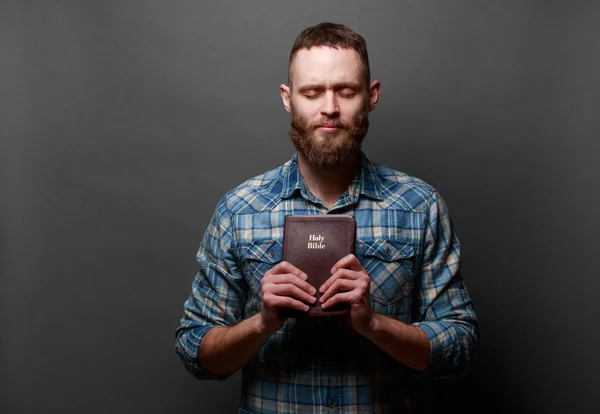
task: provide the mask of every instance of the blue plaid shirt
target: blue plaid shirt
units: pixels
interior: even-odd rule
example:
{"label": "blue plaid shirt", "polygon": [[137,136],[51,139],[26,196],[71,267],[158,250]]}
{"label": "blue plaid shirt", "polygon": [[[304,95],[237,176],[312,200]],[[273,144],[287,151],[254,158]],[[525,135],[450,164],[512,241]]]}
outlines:
{"label": "blue plaid shirt", "polygon": [[200,269],[193,282],[192,293],[184,305],[184,314],[176,331],[176,350],[189,371],[199,379],[226,378],[211,375],[200,367],[197,360],[199,344],[210,329],[216,326],[231,326],[261,311],[260,278],[281,260],[284,217],[289,214],[353,214],[357,222],[356,256],[371,277],[371,304],[374,312],[420,327],[428,335],[431,345],[429,367],[425,373],[416,373],[400,363],[337,318],[288,319],[282,329],[272,335],[242,371],[242,398],[238,412],[269,413],[375,412],[380,413],[412,412],[420,410],[416,386],[424,376],[433,377],[458,375],[466,371],[473,359],[473,350],[478,337],[478,324],[469,296],[459,272],[460,246],[444,202],[432,187],[420,180],[371,162],[363,154],[360,170],[348,189],[330,210],[308,190],[298,168],[296,152],[293,158],[281,167],[249,180],[226,194],[219,203],[196,254]]}

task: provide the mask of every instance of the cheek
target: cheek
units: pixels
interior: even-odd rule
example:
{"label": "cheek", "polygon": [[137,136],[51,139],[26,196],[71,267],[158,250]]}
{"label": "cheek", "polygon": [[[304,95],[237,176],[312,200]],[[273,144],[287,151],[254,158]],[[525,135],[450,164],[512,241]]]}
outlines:
{"label": "cheek", "polygon": [[349,121],[353,120],[353,119],[364,111],[364,107],[363,105],[359,103],[360,104],[350,104],[346,105],[342,108],[341,109],[341,117],[342,117],[344,121]]}
{"label": "cheek", "polygon": [[316,102],[310,101],[305,101],[298,103],[294,103],[294,109],[298,115],[305,119],[312,120],[315,116],[319,114],[319,106]]}
{"label": "cheek", "polygon": [[361,100],[357,102],[353,102],[352,105],[349,105],[348,113],[350,118],[353,119],[358,116],[367,113],[368,115],[369,102],[366,98],[365,100]]}

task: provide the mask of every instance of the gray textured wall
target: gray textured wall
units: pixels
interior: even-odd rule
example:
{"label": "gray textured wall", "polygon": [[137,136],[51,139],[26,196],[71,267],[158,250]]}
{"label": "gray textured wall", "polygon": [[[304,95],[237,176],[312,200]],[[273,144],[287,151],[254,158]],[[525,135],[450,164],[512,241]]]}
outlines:
{"label": "gray textured wall", "polygon": [[385,1],[277,2],[121,1],[0,1],[0,149],[1,153],[0,412],[5,413],[198,413],[234,412],[239,394],[239,374],[224,382],[198,382],[188,375],[173,352],[174,333],[196,269],[195,252],[217,200],[234,185],[288,160],[292,147],[287,136],[288,118],[280,103],[277,86],[286,80],[286,62],[293,39],[305,27],[326,20],[342,22],[362,33],[369,44],[373,76],[382,81],[382,95],[364,149],[372,160],[420,177],[436,187],[449,205],[464,248],[464,273],[482,323],[479,361],[462,399],[479,412],[547,413],[597,412],[600,360],[596,351],[599,279],[594,261],[598,226],[600,59],[599,6],[591,1]]}

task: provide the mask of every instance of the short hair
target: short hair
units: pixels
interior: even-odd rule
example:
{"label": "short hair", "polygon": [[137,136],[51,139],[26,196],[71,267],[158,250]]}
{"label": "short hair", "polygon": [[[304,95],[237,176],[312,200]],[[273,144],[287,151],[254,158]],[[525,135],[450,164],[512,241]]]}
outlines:
{"label": "short hair", "polygon": [[291,72],[293,59],[299,50],[304,49],[310,50],[313,47],[328,47],[338,49],[352,49],[357,52],[363,64],[363,71],[368,85],[370,81],[370,69],[366,41],[362,36],[344,25],[328,22],[324,22],[317,25],[307,28],[300,33],[296,39],[291,50],[288,65],[288,82],[291,86],[292,78]]}

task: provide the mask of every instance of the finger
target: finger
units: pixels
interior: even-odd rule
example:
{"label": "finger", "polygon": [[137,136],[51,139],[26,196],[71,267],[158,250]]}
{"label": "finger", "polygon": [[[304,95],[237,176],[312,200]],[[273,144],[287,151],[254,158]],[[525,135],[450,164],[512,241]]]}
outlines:
{"label": "finger", "polygon": [[320,299],[321,303],[325,302],[330,298],[335,295],[339,292],[345,292],[353,290],[361,286],[357,282],[357,280],[341,279],[337,279],[323,294]]}
{"label": "finger", "polygon": [[267,275],[261,279],[261,285],[265,285],[270,283],[275,284],[292,284],[298,287],[308,293],[312,295],[316,294],[316,289],[311,285],[307,282],[301,279],[297,276],[293,274],[277,274],[273,275]]}
{"label": "finger", "polygon": [[339,293],[335,295],[325,302],[320,305],[324,309],[334,306],[338,304],[348,304],[353,305],[351,304],[359,303],[360,299],[359,293],[355,290],[348,292]]}
{"label": "finger", "polygon": [[282,261],[264,274],[279,274],[286,273],[293,274],[305,280],[307,279],[307,275],[299,269],[290,263],[286,261]]}
{"label": "finger", "polygon": [[337,270],[318,290],[323,293],[337,280],[341,278],[356,279],[360,277],[360,273],[347,269],[343,268]]}
{"label": "finger", "polygon": [[265,293],[268,293],[283,297],[290,297],[301,300],[304,302],[312,304],[316,302],[316,297],[307,293],[303,290],[292,284],[274,284],[267,287],[267,289],[263,291],[263,298]]}
{"label": "finger", "polygon": [[298,300],[291,297],[285,296],[278,296],[267,292],[263,298],[263,302],[267,308],[271,309],[275,311],[285,308],[289,308],[297,310],[304,312],[307,312],[310,308],[308,305]]}
{"label": "finger", "polygon": [[341,268],[347,268],[356,271],[366,271],[358,259],[354,254],[349,254],[341,259],[332,267],[331,272],[333,275],[336,271]]}

